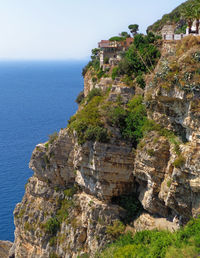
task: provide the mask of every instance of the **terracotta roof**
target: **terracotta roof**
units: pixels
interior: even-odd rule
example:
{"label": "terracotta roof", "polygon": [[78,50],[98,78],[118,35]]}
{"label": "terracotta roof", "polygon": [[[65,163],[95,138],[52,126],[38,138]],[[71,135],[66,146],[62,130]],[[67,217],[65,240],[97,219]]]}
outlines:
{"label": "terracotta roof", "polygon": [[126,41],[119,42],[106,40],[101,40],[98,44],[99,47],[102,48],[111,48],[124,47],[128,47],[132,44],[133,40],[133,38],[129,37],[131,38],[126,38]]}

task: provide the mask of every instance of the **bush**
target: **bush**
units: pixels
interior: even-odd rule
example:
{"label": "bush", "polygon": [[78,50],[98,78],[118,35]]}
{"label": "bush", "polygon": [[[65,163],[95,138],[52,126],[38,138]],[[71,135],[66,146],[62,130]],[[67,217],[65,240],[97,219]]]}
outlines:
{"label": "bush", "polygon": [[125,75],[122,79],[123,82],[127,85],[131,87],[135,86],[134,85],[133,82],[133,78],[131,76]]}
{"label": "bush", "polygon": [[92,77],[92,82],[95,83],[97,82],[97,77]]}
{"label": "bush", "polygon": [[51,218],[45,223],[44,228],[45,226],[45,232],[51,235],[51,236],[55,236],[57,232],[60,228],[60,222],[56,219],[58,218],[53,217],[55,218]]}
{"label": "bush", "polygon": [[58,137],[58,133],[56,132],[52,133],[54,134],[49,135],[49,143],[52,144]]}
{"label": "bush", "polygon": [[109,137],[108,134],[107,129],[99,126],[89,126],[85,132],[85,140],[90,141],[94,141],[103,142],[105,143],[109,141]]}
{"label": "bush", "polygon": [[186,160],[185,159],[181,154],[173,163],[173,164],[175,168],[180,168],[184,165]]}
{"label": "bush", "polygon": [[[95,140],[104,142],[108,140],[108,137],[107,130],[103,128],[103,124],[101,121],[100,107],[99,107],[103,101],[103,97],[101,96],[93,96],[99,93],[99,89],[96,93],[96,90],[89,93],[91,94],[89,97],[90,100],[87,105],[85,105],[83,109],[77,113],[71,121],[69,125],[69,129],[74,130],[76,131],[78,139],[78,144],[83,144],[87,139],[90,140]],[[101,90],[100,93],[101,95]]]}
{"label": "bush", "polygon": [[112,226],[107,226],[106,233],[113,239],[117,239],[123,232],[124,234],[125,227],[123,223],[121,221],[118,220],[114,221],[114,222]]}
{"label": "bush", "polygon": [[88,102],[94,98],[96,96],[102,96],[102,91],[101,90],[97,88],[93,88],[89,93],[87,97]]}
{"label": "bush", "polygon": [[136,80],[137,84],[141,87],[140,88],[144,89],[146,85],[145,86],[145,81],[143,77],[143,75],[138,75],[136,78]]}
{"label": "bush", "polygon": [[196,219],[193,219],[183,228],[176,232],[172,233],[168,231],[158,231],[156,230],[152,231],[144,230],[146,231],[137,232],[134,236],[130,233],[121,236],[115,243],[110,245],[106,249],[100,256],[105,258],[108,257],[118,258],[119,257],[162,257],[160,258],[169,257],[181,257],[179,258],[188,257],[197,257],[200,251],[200,234],[199,236],[200,228],[200,217]]}
{"label": "bush", "polygon": [[103,70],[99,70],[97,74],[97,77],[98,79],[102,78],[105,73]]}
{"label": "bush", "polygon": [[112,79],[115,80],[115,79],[119,74],[119,68],[118,67],[114,67],[112,71]]}
{"label": "bush", "polygon": [[81,103],[84,99],[84,93],[82,90],[77,97],[76,100],[77,105],[78,104],[82,104]]}
{"label": "bush", "polygon": [[69,188],[65,190],[64,191],[64,195],[69,198],[73,198],[71,197],[75,196],[73,195],[77,193],[77,186],[76,186]]}
{"label": "bush", "polygon": [[125,120],[126,125],[124,129],[123,127],[122,134],[122,136],[126,139],[132,142],[133,146],[136,147],[139,142],[139,141],[143,136],[144,134],[143,127],[145,124],[147,120],[146,108],[145,107],[142,102],[143,100],[142,96],[135,96],[128,104],[128,114]]}
{"label": "bush", "polygon": [[126,111],[123,107],[118,106],[116,107],[111,107],[109,111],[108,112],[107,117],[108,115],[108,123],[113,126],[115,126],[121,129],[125,127],[125,120],[127,116],[127,112]]}
{"label": "bush", "polygon": [[109,57],[105,57],[104,60],[104,64],[109,64]]}

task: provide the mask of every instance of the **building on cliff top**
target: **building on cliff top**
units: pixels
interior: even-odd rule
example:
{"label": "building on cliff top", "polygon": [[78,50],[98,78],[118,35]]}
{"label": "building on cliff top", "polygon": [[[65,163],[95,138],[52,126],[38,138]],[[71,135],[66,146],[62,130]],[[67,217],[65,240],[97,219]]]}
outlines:
{"label": "building on cliff top", "polygon": [[119,41],[100,40],[102,41],[98,43],[98,47],[100,48],[100,52],[99,56],[100,60],[100,67],[103,68],[104,71],[107,65],[112,66],[117,64],[121,59],[120,53],[127,50],[133,42],[133,38],[129,37],[130,38],[126,38],[126,40],[117,42]]}
{"label": "building on cliff top", "polygon": [[199,36],[200,34],[200,28],[199,26],[200,20],[196,20],[191,24],[190,28],[189,25],[186,29],[186,33],[184,34],[176,34],[175,31],[175,25],[171,24],[165,25],[164,26],[161,31],[162,36],[163,40],[180,40],[184,37],[190,35]]}

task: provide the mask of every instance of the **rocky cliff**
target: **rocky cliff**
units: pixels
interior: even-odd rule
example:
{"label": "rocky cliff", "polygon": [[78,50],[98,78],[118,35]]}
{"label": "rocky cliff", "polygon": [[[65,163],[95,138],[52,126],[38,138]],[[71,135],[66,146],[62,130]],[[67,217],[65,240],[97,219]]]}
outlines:
{"label": "rocky cliff", "polygon": [[[49,141],[43,144],[38,144],[33,152],[30,163],[30,167],[34,172],[33,177],[29,179],[22,202],[17,205],[14,212],[15,224],[15,241],[12,251],[16,258],[77,257],[83,255],[93,256],[125,231],[129,230],[133,232],[145,229],[162,228],[173,230],[186,223],[190,217],[197,217],[200,213],[200,147],[199,84],[200,54],[199,39],[191,37],[177,44],[163,43],[162,48],[162,55],[155,69],[145,77],[146,88],[142,90],[136,83],[131,87],[119,78],[113,80],[108,77],[97,80],[92,80],[94,71],[90,68],[85,77],[84,93],[85,97],[80,105],[77,114],[72,118],[68,127],[51,137]],[[139,142],[134,142],[123,136],[124,116],[127,111],[138,107],[145,107],[147,114],[146,119],[150,125]],[[142,103],[136,102],[130,102],[137,95],[144,96]]]}

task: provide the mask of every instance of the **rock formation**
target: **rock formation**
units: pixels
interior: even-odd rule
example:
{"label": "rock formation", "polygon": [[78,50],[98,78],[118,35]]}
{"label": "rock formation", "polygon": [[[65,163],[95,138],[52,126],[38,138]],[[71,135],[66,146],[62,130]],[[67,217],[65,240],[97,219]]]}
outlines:
{"label": "rock formation", "polygon": [[[137,93],[143,94],[148,115],[148,119],[153,120],[158,126],[146,133],[135,150],[131,143],[120,138],[120,130],[105,122],[105,126],[111,136],[110,142],[91,141],[87,140],[80,144],[78,140],[78,133],[69,128],[61,130],[58,135],[46,143],[37,145],[32,155],[30,167],[35,173],[26,186],[26,191],[21,203],[17,204],[14,213],[16,230],[15,235],[14,252],[16,258],[78,257],[78,255],[88,254],[92,257],[107,244],[115,240],[115,235],[124,230],[120,223],[126,221],[128,211],[115,201],[122,196],[134,195],[139,199],[145,211],[135,222],[128,226],[137,231],[143,229],[164,228],[172,230],[177,229],[179,224],[183,224],[191,217],[195,217],[200,214],[200,146],[199,85],[195,77],[190,74],[194,69],[194,64],[198,68],[199,64],[192,61],[199,52],[199,47],[194,47],[181,54],[177,51],[176,45],[164,43],[162,52],[162,56],[157,66],[152,74],[146,77],[146,87],[144,91],[137,88],[132,88],[117,80],[113,82],[111,78],[103,78],[97,82],[92,82],[91,70],[86,73],[84,91],[86,97],[93,88],[99,89],[106,94],[105,103],[117,102],[119,97],[123,106]],[[186,83],[182,84],[183,78],[180,76],[184,76]],[[83,110],[83,105],[79,110]]]}

